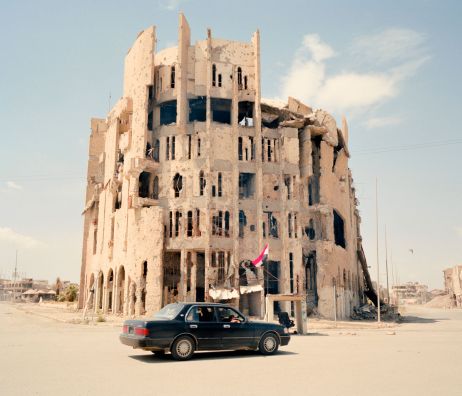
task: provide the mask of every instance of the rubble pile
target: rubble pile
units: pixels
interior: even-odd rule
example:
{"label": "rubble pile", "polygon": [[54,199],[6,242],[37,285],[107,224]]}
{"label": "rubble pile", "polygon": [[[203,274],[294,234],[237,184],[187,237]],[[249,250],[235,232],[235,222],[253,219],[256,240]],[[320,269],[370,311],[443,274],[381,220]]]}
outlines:
{"label": "rubble pile", "polygon": [[[359,307],[353,307],[353,312],[351,316],[352,320],[377,320],[377,308],[372,304],[366,304]],[[397,307],[390,305],[384,304],[380,306],[381,320],[386,321],[390,321],[399,322],[401,318],[398,312]]]}

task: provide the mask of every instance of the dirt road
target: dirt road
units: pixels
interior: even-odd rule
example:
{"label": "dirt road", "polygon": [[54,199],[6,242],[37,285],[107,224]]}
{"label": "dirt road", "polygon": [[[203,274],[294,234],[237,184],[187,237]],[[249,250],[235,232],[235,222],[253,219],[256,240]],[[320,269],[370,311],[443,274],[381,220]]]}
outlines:
{"label": "dirt road", "polygon": [[189,362],[173,362],[168,355],[160,359],[148,353],[131,350],[118,342],[118,327],[68,324],[29,314],[5,303],[0,303],[0,395],[234,395],[343,395],[439,395],[460,395],[462,391],[462,311],[414,308],[408,321],[394,329],[312,330],[310,335],[293,337],[288,347],[284,347],[278,355],[267,357],[251,352],[201,353]]}

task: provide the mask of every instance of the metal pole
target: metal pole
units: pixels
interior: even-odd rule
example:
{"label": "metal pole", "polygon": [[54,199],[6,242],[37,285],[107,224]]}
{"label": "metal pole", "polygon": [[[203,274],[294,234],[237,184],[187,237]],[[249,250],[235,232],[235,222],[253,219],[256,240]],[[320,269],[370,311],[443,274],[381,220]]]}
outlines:
{"label": "metal pole", "polygon": [[387,235],[386,224],[385,226],[385,247],[386,261],[385,259],[386,267],[386,276],[387,294],[388,304],[390,304],[390,291],[389,286],[388,267],[388,260],[387,239]]}
{"label": "metal pole", "polygon": [[377,271],[377,321],[379,324],[381,320],[380,303],[380,277],[379,256],[379,236],[378,215],[378,180],[376,177],[376,249]]}

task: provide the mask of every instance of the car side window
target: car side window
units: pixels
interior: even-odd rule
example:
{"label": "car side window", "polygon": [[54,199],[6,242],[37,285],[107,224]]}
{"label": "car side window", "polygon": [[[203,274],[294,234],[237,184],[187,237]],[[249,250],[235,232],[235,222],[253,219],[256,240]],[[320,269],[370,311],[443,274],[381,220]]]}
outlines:
{"label": "car side window", "polygon": [[201,306],[193,306],[188,313],[186,319],[186,321],[191,322],[214,322],[216,321],[213,307]]}
{"label": "car side window", "polygon": [[217,313],[219,322],[237,323],[241,323],[244,322],[245,318],[240,314],[238,312],[231,308],[222,307],[218,307],[217,309]]}

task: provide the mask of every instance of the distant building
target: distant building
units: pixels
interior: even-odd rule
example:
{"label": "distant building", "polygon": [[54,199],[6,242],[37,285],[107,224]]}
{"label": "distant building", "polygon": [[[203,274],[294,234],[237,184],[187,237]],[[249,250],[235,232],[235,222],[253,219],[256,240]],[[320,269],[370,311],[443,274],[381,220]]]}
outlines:
{"label": "distant building", "polygon": [[457,266],[443,270],[444,278],[444,282],[445,290],[450,296],[453,302],[453,306],[458,307],[462,307],[462,265],[457,265]]}
{"label": "distant building", "polygon": [[419,282],[409,282],[400,285],[396,285],[392,287],[392,292],[390,297],[393,304],[401,305],[402,304],[424,304],[430,300],[431,298],[427,285],[420,284]]}

